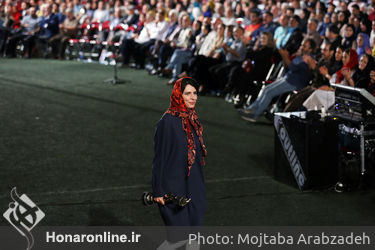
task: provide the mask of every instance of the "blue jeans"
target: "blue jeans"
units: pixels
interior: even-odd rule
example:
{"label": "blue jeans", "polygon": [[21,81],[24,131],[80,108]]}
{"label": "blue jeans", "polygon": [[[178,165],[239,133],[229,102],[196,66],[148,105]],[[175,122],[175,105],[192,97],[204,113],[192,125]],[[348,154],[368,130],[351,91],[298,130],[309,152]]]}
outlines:
{"label": "blue jeans", "polygon": [[261,116],[266,108],[267,108],[274,97],[278,96],[291,91],[297,90],[297,87],[289,83],[285,80],[285,77],[283,77],[266,86],[263,90],[263,92],[255,101],[249,108],[250,109],[254,111],[255,115],[255,117],[257,117]]}
{"label": "blue jeans", "polygon": [[170,60],[170,62],[167,68],[173,70],[173,79],[177,80],[179,74],[181,74],[182,69],[182,65],[188,62],[191,56],[191,51],[189,50],[176,49],[173,54]]}

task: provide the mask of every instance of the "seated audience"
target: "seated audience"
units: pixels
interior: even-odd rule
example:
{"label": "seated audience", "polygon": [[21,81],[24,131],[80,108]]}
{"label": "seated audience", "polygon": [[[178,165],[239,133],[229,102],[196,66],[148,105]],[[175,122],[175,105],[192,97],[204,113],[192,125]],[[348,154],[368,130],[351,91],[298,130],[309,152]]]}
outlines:
{"label": "seated audience", "polygon": [[234,96],[239,95],[239,100],[235,107],[238,108],[242,108],[245,102],[246,93],[255,98],[258,93],[258,88],[253,82],[260,82],[265,80],[267,74],[270,68],[272,63],[272,59],[274,52],[274,45],[273,41],[272,34],[268,32],[263,32],[261,35],[260,43],[258,47],[250,51],[247,55],[246,60],[240,68],[232,75],[233,77],[228,83],[227,87],[227,91],[232,93]]}
{"label": "seated audience", "polygon": [[67,9],[66,12],[67,17],[66,18],[63,23],[60,27],[60,34],[55,36],[51,38],[50,42],[52,46],[54,51],[58,51],[58,55],[59,59],[64,59],[65,55],[65,51],[69,41],[69,39],[73,39],[77,37],[78,31],[78,21],[75,17],[72,9]]}
{"label": "seated audience", "polygon": [[[50,44],[52,40],[50,39],[52,38],[59,33],[59,23],[58,16],[54,14],[51,12],[52,8],[50,4],[44,4],[42,7],[42,16],[40,22],[39,41],[43,43],[47,43]],[[56,55],[58,51],[54,50],[53,49],[52,54],[52,55]]]}
{"label": "seated audience", "polygon": [[[244,30],[240,27],[235,27],[233,33],[234,33],[234,37],[233,41],[222,44],[223,53],[225,57],[225,63],[218,64],[209,68],[209,72],[213,81],[212,87],[216,90],[223,90],[228,81],[233,78],[232,73],[233,75],[235,69],[240,66],[246,55],[246,48],[243,42],[243,36]],[[225,92],[229,92],[228,88]]]}
{"label": "seated audience", "polygon": [[249,108],[244,110],[240,110],[242,117],[246,120],[254,122],[260,117],[267,108],[273,98],[280,95],[291,91],[303,89],[305,87],[306,87],[309,81],[309,73],[310,69],[314,67],[315,62],[311,54],[315,48],[315,42],[311,39],[307,39],[302,43],[297,57],[290,61],[288,54],[286,50],[281,50],[281,55],[284,63],[288,68],[287,73],[282,77],[278,79],[274,82],[270,84],[265,87],[262,93]]}
{"label": "seated audience", "polygon": [[[121,48],[121,52],[123,56],[123,65],[128,65],[131,56],[133,55],[135,60],[136,66],[139,69],[144,68],[145,62],[146,53],[149,49],[155,42],[157,39],[161,39],[162,35],[167,28],[167,22],[164,21],[164,12],[161,11],[156,14],[155,20],[150,22],[146,23],[140,34],[135,36],[134,38],[126,39],[122,42]],[[148,13],[148,18],[146,16],[146,20],[153,16],[152,13]]]}
{"label": "seated audience", "polygon": [[354,73],[353,70],[357,65],[358,63],[358,56],[357,52],[353,49],[347,49],[343,52],[342,61],[343,67],[340,69],[334,74],[332,76],[328,74],[328,75],[325,76],[333,83],[347,85],[354,86],[354,83],[350,83],[346,80],[348,80],[348,74]]}
{"label": "seated audience", "polygon": [[22,32],[14,34],[9,38],[6,54],[11,57],[16,57],[16,47],[18,42],[21,41],[24,46],[24,52],[26,52],[26,57],[32,57],[32,53],[35,43],[36,35],[39,30],[39,19],[36,14],[36,10],[35,7],[30,7],[28,10],[29,14],[24,17],[21,22]]}

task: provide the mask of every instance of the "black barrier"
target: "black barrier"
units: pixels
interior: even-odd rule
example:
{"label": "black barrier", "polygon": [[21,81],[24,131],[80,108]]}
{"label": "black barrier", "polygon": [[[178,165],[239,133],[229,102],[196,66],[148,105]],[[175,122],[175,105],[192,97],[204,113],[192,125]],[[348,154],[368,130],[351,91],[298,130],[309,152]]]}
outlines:
{"label": "black barrier", "polygon": [[322,121],[314,119],[301,119],[297,117],[287,118],[275,115],[274,121],[275,131],[275,158],[274,175],[277,180],[293,185],[297,184],[300,190],[304,190],[310,188],[322,188],[332,186],[337,182],[337,160],[338,156],[337,127],[337,122],[333,120],[327,121]]}

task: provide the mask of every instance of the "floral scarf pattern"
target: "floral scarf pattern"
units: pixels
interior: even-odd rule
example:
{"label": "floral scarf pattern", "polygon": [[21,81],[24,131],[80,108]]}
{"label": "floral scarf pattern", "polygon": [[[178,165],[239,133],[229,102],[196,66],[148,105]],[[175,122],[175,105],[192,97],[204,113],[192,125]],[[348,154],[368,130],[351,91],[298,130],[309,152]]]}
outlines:
{"label": "floral scarf pattern", "polygon": [[186,107],[182,94],[181,88],[181,84],[182,80],[189,77],[184,77],[177,80],[172,91],[170,99],[170,106],[165,113],[167,113],[177,117],[180,117],[182,121],[182,127],[186,134],[187,138],[187,148],[188,158],[187,162],[188,172],[188,176],[190,175],[190,171],[195,161],[196,155],[196,151],[194,139],[194,135],[191,126],[192,126],[199,139],[202,149],[202,165],[205,166],[205,158],[207,154],[206,148],[203,141],[203,128],[200,123],[197,115],[194,108],[191,109]]}

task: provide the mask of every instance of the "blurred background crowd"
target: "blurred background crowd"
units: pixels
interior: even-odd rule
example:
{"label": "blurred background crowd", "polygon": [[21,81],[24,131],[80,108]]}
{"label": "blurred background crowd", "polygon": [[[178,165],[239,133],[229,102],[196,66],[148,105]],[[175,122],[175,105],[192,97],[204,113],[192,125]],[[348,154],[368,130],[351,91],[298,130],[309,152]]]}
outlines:
{"label": "blurred background crowd", "polygon": [[[292,94],[276,108],[288,111],[301,110],[304,102],[318,91],[332,91],[329,82],[364,88],[375,96],[375,70],[373,57],[375,53],[374,41],[375,35],[375,0],[338,0],[330,1],[308,0],[154,0],[29,0],[25,1],[5,0],[0,2],[0,52],[3,57],[42,57],[66,60],[86,56],[102,62],[110,55],[121,66],[148,70],[150,74],[169,78],[168,84],[173,84],[176,79],[183,76],[192,76],[201,84],[199,91],[201,95],[214,95],[224,97],[226,101],[231,102],[238,108],[248,107],[254,119],[260,116],[269,105],[273,97],[287,92]],[[269,88],[273,83],[274,89]]]}

